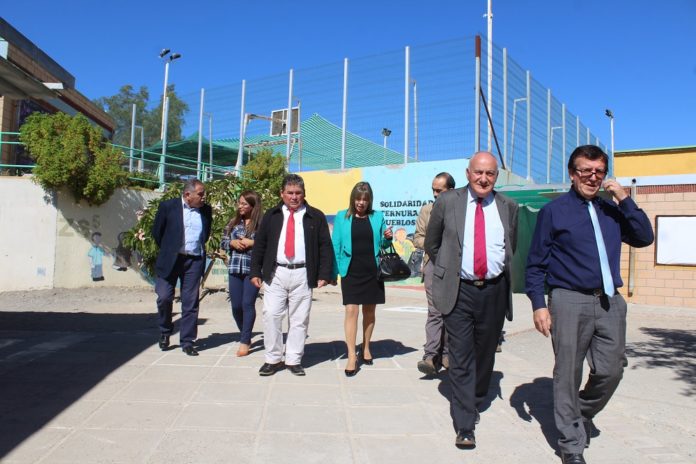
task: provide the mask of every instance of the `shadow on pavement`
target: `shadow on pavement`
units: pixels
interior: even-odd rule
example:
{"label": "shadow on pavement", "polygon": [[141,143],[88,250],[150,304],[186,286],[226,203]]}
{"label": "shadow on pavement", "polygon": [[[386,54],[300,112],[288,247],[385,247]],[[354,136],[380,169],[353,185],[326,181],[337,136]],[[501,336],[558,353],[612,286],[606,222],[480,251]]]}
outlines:
{"label": "shadow on pavement", "polygon": [[652,340],[631,343],[627,343],[626,354],[629,358],[634,358],[635,362],[631,369],[643,368],[665,367],[672,369],[680,380],[686,384],[684,391],[685,396],[696,396],[696,352],[694,348],[696,344],[696,332],[688,330],[653,328],[642,327],[639,331],[650,336]]}
{"label": "shadow on pavement", "polygon": [[520,385],[515,389],[510,398],[510,404],[516,411],[519,417],[526,421],[531,423],[533,418],[540,424],[541,430],[550,447],[558,451],[557,441],[561,437],[555,425],[553,405],[553,379],[546,377],[538,377],[533,382]]}
{"label": "shadow on pavement", "polygon": [[[492,371],[488,392],[480,406],[479,412],[483,413],[488,409],[496,398],[502,399],[501,381],[504,376],[502,372],[498,371]],[[452,388],[449,375],[447,373],[448,371],[443,369],[438,372],[437,376],[424,376],[420,379],[432,379],[436,378],[440,380],[438,387],[439,393],[451,403],[452,399]],[[456,431],[456,426],[453,425]]]}
{"label": "shadow on pavement", "polygon": [[[322,362],[331,361],[344,358],[346,354],[345,341],[338,341],[307,343],[305,347],[305,352],[302,361],[302,365],[306,367],[311,367]],[[389,358],[417,351],[418,349],[404,345],[399,341],[391,339],[383,339],[370,342],[370,348],[373,359]],[[361,352],[361,345],[356,349]]]}
{"label": "shadow on pavement", "polygon": [[95,387],[111,373],[129,360],[156,343],[157,324],[155,315],[139,314],[101,314],[46,312],[0,312],[0,418],[0,459]]}

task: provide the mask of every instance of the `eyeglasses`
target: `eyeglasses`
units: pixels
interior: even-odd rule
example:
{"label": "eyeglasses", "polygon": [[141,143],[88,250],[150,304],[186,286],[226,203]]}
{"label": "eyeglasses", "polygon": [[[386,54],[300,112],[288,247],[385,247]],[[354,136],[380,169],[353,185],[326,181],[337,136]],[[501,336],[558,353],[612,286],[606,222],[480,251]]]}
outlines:
{"label": "eyeglasses", "polygon": [[580,169],[575,167],[574,169],[581,179],[587,179],[594,175],[599,179],[603,179],[607,174],[607,169],[596,169],[584,168]]}

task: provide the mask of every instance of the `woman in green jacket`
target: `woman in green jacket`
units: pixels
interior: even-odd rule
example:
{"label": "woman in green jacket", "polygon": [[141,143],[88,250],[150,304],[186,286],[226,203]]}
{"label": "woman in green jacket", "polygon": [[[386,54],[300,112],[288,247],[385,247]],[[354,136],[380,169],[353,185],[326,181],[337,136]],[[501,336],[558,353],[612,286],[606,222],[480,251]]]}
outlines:
{"label": "woman in green jacket", "polygon": [[382,212],[373,210],[373,192],[368,182],[358,182],[351,191],[348,209],[340,211],[335,216],[332,238],[335,256],[335,274],[341,275],[341,289],[346,310],[344,325],[348,358],[345,370],[346,376],[354,376],[359,369],[356,348],[357,326],[359,310],[362,304],[363,322],[363,342],[361,354],[362,364],[371,365],[373,361],[370,349],[370,341],[375,323],[375,309],[377,304],[383,304],[385,300],[384,283],[378,279],[379,250],[383,246],[389,246],[392,239],[391,226],[387,227]]}

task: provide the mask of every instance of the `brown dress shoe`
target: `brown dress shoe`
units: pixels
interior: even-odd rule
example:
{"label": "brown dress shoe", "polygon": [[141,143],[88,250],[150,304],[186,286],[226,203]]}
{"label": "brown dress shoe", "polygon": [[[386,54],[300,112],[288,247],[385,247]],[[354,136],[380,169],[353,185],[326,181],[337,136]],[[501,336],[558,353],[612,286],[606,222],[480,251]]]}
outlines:
{"label": "brown dress shoe", "polygon": [[437,374],[438,370],[433,361],[432,358],[426,358],[426,359],[419,361],[417,365],[418,370],[422,373],[429,376],[434,376]]}
{"label": "brown dress shoe", "polygon": [[473,431],[467,431],[462,429],[458,431],[457,436],[455,442],[455,446],[461,449],[473,449],[476,445],[475,436]]}

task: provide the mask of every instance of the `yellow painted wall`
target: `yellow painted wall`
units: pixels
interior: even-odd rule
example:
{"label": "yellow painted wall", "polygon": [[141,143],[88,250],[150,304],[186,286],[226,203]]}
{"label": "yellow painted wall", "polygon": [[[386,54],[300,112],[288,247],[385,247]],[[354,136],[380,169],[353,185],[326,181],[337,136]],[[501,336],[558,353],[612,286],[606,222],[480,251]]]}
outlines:
{"label": "yellow painted wall", "polygon": [[692,174],[696,173],[696,150],[686,150],[682,152],[677,152],[671,151],[668,153],[656,151],[652,152],[632,153],[618,153],[614,159],[615,165],[615,176],[620,177]]}
{"label": "yellow painted wall", "polygon": [[334,214],[335,212],[348,207],[350,193],[355,184],[363,179],[363,171],[359,167],[354,169],[327,171],[313,171],[300,173],[305,182],[306,196],[308,203],[326,213],[327,214]]}

